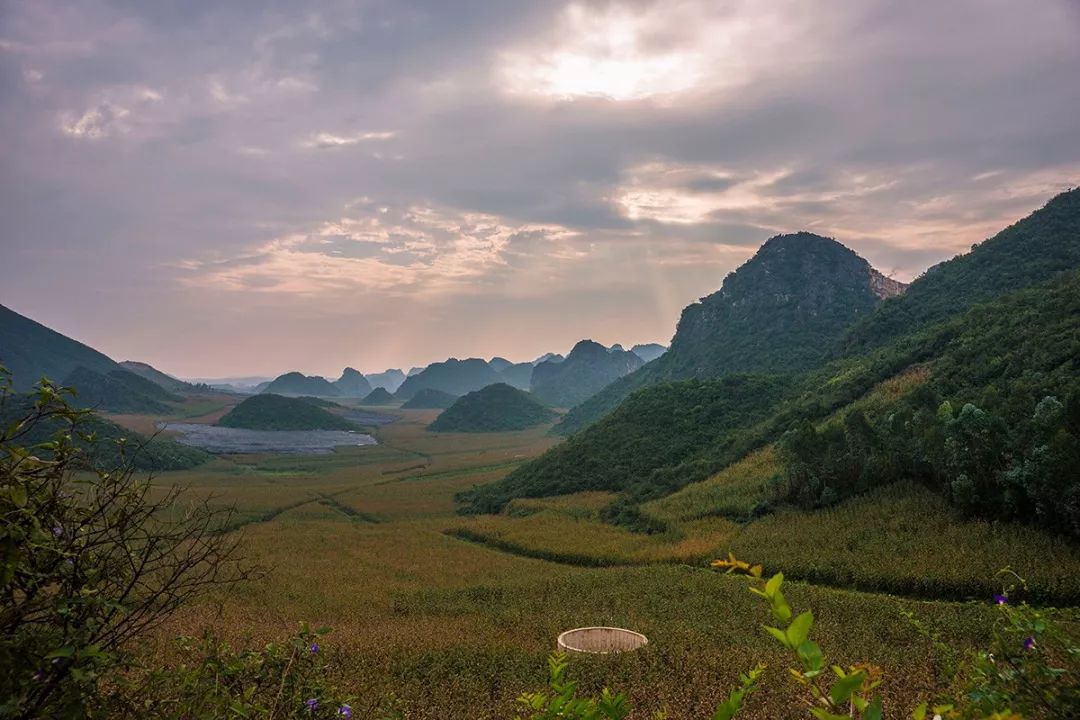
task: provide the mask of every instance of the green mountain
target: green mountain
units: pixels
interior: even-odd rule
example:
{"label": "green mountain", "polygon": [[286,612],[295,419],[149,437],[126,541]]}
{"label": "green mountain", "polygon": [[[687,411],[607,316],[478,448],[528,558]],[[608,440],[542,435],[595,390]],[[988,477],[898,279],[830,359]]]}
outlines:
{"label": "green mountain", "polygon": [[528,391],[531,385],[534,367],[531,362],[526,362],[522,363],[510,364],[498,371],[503,381],[512,386],[522,390]]}
{"label": "green mountain", "polygon": [[544,361],[533,369],[531,391],[538,400],[552,407],[574,407],[595,394],[614,381],[642,367],[644,363],[638,355],[616,347],[609,349],[591,340],[579,341],[562,362]]}
{"label": "green mountain", "polygon": [[324,398],[320,398],[312,396],[298,396],[296,399],[317,407],[324,408],[345,408],[342,404]]}
{"label": "green mountain", "polygon": [[372,392],[372,386],[364,375],[353,368],[349,367],[344,369],[341,377],[332,384],[341,396],[362,398]]}
{"label": "green mountain", "polygon": [[356,426],[338,415],[333,414],[302,399],[266,393],[249,397],[237,405],[218,421],[218,426],[259,430],[357,430]]}
{"label": "green mountain", "polygon": [[272,394],[290,396],[338,397],[342,395],[340,389],[321,376],[307,376],[295,371],[281,375],[260,390],[260,394]]}
{"label": "green mountain", "polygon": [[431,388],[424,388],[416,392],[414,396],[400,407],[404,409],[445,409],[451,406],[458,398],[457,396],[438,390]]}
{"label": "green mountain", "polygon": [[200,391],[195,385],[178,379],[161,371],[146,363],[131,361],[121,361],[120,365],[126,370],[142,377],[154,383],[169,392],[175,394],[186,394]]}
{"label": "green mountain", "polygon": [[556,414],[545,408],[528,394],[504,383],[498,383],[464,395],[437,417],[429,427],[430,430],[444,432],[493,432],[523,430],[550,421]]}
{"label": "green mountain", "polygon": [[502,377],[484,360],[475,358],[462,360],[451,358],[446,361],[432,364],[417,374],[408,376],[395,395],[400,399],[406,401],[422,388],[431,388],[459,396],[502,381]]}
{"label": "green mountain", "polygon": [[79,366],[63,380],[62,385],[76,389],[77,394],[71,403],[76,406],[111,413],[167,414],[173,411],[166,403],[182,401],[182,399],[149,380],[122,369],[101,373]]}
{"label": "green mountain", "polygon": [[646,363],[658,358],[666,352],[668,348],[666,346],[656,343],[649,343],[647,344],[640,344],[632,346],[630,351],[638,356]]}
{"label": "green mountain", "polygon": [[362,404],[367,405],[389,405],[397,403],[395,397],[384,388],[380,387],[375,389],[362,399]]}
{"label": "green mountain", "polygon": [[373,389],[379,387],[381,387],[392,393],[396,392],[405,379],[405,373],[398,369],[389,369],[381,373],[369,374],[365,377]]}
{"label": "green mountain", "polygon": [[[978,266],[994,279],[1003,268],[980,255],[1012,265],[1007,274],[1017,282],[1038,281],[1038,267],[1047,275],[1028,288],[1002,287],[1002,296],[945,317],[926,311],[893,341],[855,352],[809,371],[755,379],[731,376],[709,381],[686,380],[637,390],[610,414],[498,482],[461,494],[467,512],[499,510],[512,497],[601,489],[623,490],[623,499],[609,510],[609,518],[636,524],[638,503],[705,479],[755,449],[777,442],[785,471],[771,491],[760,490],[761,505],[788,501],[816,508],[887,482],[915,479],[939,490],[945,500],[979,516],[1034,520],[1045,527],[1080,536],[1080,483],[1072,469],[1080,460],[1080,254],[1071,271],[1061,270],[1080,242],[1080,204],[1064,215],[1060,198],[1049,204],[1058,244],[1033,243],[1033,253],[1005,252],[1001,243],[983,243],[968,256],[949,261],[913,283],[913,291],[935,275]],[[1016,243],[1039,235],[1047,218],[1038,212],[1005,231]],[[938,307],[965,304],[975,283],[958,282],[953,301],[942,290],[926,291]],[[881,305],[864,327],[879,327],[876,312],[893,318],[892,300]],[[746,392],[716,389],[712,383],[745,383]],[[1048,264],[1045,251],[1057,259]]]}
{"label": "green mountain", "polygon": [[684,309],[668,351],[638,371],[620,379],[570,411],[555,429],[562,434],[572,434],[603,416],[635,390],[669,380],[718,377],[728,373],[799,373],[821,365],[852,324],[870,314],[883,298],[902,292],[905,286],[882,276],[868,262],[835,240],[804,232],[772,237],[748,261],[724,279],[721,289]]}
{"label": "green mountain", "polygon": [[477,487],[460,495],[469,512],[498,512],[512,498],[545,496],[588,490],[626,490],[634,483],[651,480],[664,482],[654,476],[691,458],[709,448],[727,432],[766,417],[774,402],[783,396],[787,385],[782,380],[767,377],[731,376],[717,380],[693,380],[664,384],[633,394],[619,407],[600,421],[517,469],[501,481]]}
{"label": "green mountain", "polygon": [[1080,187],[1057,195],[1042,208],[974,247],[972,251],[932,267],[914,281],[905,293],[882,304],[879,310],[851,328],[845,339],[842,353],[850,355],[881,346],[913,331],[959,315],[976,304],[992,300],[1010,292],[1045,282],[1060,273],[1071,271],[1080,265],[1080,235],[1076,221],[1080,214]]}
{"label": "green mountain", "polygon": [[50,329],[5,307],[0,304],[0,364],[11,372],[14,389],[21,392],[32,389],[44,375],[55,383],[64,380],[80,367],[100,373],[106,373],[122,369],[119,364],[100,352]]}

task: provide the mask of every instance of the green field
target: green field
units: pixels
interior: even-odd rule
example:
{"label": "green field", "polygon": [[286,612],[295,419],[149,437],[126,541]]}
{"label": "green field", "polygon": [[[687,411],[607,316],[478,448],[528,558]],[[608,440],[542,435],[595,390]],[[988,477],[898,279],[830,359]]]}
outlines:
{"label": "green field", "polygon": [[[913,611],[959,650],[973,646],[985,633],[994,571],[1009,562],[1049,598],[1077,598],[1080,552],[1032,530],[972,523],[940,511],[930,516],[917,489],[894,488],[869,502],[882,508],[869,514],[853,501],[813,519],[797,513],[769,515],[745,524],[717,512],[698,512],[694,494],[721,499],[726,485],[745,498],[774,467],[767,450],[716,477],[644,508],[670,525],[666,533],[642,535],[601,523],[598,513],[615,496],[603,493],[514,501],[501,516],[456,516],[453,494],[474,484],[496,480],[554,443],[544,427],[522,432],[481,435],[432,433],[424,429],[438,411],[392,411],[403,418],[377,431],[381,445],[320,456],[236,456],[218,459],[195,470],[161,475],[159,483],[185,483],[195,495],[213,493],[216,504],[237,506],[236,526],[250,560],[267,570],[266,575],[185,611],[162,630],[147,652],[168,651],[170,636],[215,630],[238,642],[259,642],[287,635],[303,620],[335,628],[323,646],[360,717],[380,717],[395,710],[408,718],[509,718],[519,693],[544,685],[545,659],[561,630],[583,625],[612,624],[640,630],[652,640],[645,651],[606,660],[574,660],[573,672],[587,692],[609,686],[628,690],[639,718],[666,707],[675,718],[705,717],[742,671],[763,660],[770,664],[767,683],[740,718],[777,718],[797,715],[782,658],[760,628],[766,612],[747,590],[746,581],[706,570],[705,562],[732,547],[743,557],[821,584],[791,582],[788,594],[794,608],[814,608],[819,642],[834,661],[873,660],[886,670],[884,693],[891,717],[942,689],[930,646],[901,618],[901,610]],[[919,522],[883,522],[891,507],[915,515]],[[957,590],[982,596],[975,602],[917,599],[951,597]],[[880,587],[904,592],[904,597],[845,589]],[[931,578],[930,587],[908,587],[913,576]],[[835,552],[818,551],[826,536]]]}

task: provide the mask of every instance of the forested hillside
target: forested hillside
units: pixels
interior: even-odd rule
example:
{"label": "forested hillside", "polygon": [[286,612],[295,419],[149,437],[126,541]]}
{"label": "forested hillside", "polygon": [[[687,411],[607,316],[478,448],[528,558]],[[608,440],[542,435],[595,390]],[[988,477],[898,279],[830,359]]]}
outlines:
{"label": "forested hillside", "polygon": [[[597,489],[621,490],[626,494],[608,516],[634,520],[633,505],[701,480],[754,449],[779,440],[783,471],[775,486],[775,501],[819,507],[892,480],[916,479],[938,489],[945,499],[977,515],[1028,519],[1069,534],[1080,528],[1080,487],[1069,470],[1080,458],[1080,271],[1061,272],[1072,252],[1061,245],[1080,246],[1080,205],[1054,203],[1051,226],[1057,238],[1050,261],[1040,255],[1045,238],[1034,243],[1032,254],[1009,253],[1004,260],[1001,242],[974,249],[973,254],[991,253],[991,260],[964,260],[964,266],[981,268],[993,277],[1002,264],[1031,264],[1027,269],[1011,267],[1007,277],[1031,285],[1040,270],[1048,275],[1041,283],[982,304],[938,322],[914,322],[911,331],[883,346],[848,355],[810,372],[774,379],[762,378],[749,392],[718,392],[712,382],[685,381],[639,389],[609,415],[499,482],[461,494],[468,511],[493,512],[512,498]],[[915,369],[918,382],[904,384],[905,392],[871,408],[865,399],[878,385]],[[1037,213],[1004,233],[1015,244],[1038,233],[1023,224],[1045,219]],[[970,284],[957,283],[956,306],[970,305]],[[934,291],[941,306],[950,304],[944,291]],[[1072,221],[1060,211],[1061,207],[1073,207]],[[745,378],[731,377],[719,382],[747,382]],[[649,443],[654,436],[666,438],[658,446]]]}

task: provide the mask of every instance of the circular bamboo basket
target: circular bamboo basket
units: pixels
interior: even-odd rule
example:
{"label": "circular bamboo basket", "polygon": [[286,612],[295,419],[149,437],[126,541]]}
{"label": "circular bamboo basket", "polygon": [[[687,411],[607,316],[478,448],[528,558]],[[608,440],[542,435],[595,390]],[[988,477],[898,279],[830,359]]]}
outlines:
{"label": "circular bamboo basket", "polygon": [[568,652],[596,654],[610,654],[636,650],[648,644],[648,638],[640,633],[626,629],[611,627],[586,627],[568,630],[560,634],[558,638],[558,649]]}

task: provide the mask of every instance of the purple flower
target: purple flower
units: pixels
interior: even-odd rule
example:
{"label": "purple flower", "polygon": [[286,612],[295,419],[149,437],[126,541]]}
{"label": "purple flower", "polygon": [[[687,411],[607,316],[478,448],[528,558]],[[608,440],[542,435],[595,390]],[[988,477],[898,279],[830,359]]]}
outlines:
{"label": "purple flower", "polygon": [[312,654],[316,654],[319,652],[320,648],[317,642],[316,643],[312,643],[310,647],[310,653]]}
{"label": "purple flower", "polygon": [[1032,650],[1035,646],[1036,643],[1034,637],[1028,635],[1023,642],[1023,646],[1024,650]]}
{"label": "purple flower", "polygon": [[994,601],[999,605],[1003,605],[1008,603],[1008,597],[1002,594],[996,594],[992,597],[994,597]]}
{"label": "purple flower", "polygon": [[52,528],[52,533],[55,537],[59,537],[63,534],[63,530],[61,526],[57,525]]}
{"label": "purple flower", "polygon": [[344,704],[338,709],[338,714],[347,719],[352,718],[353,713],[351,708],[348,704]]}
{"label": "purple flower", "polygon": [[313,712],[317,709],[319,704],[317,698],[309,698],[304,703],[309,712]]}

